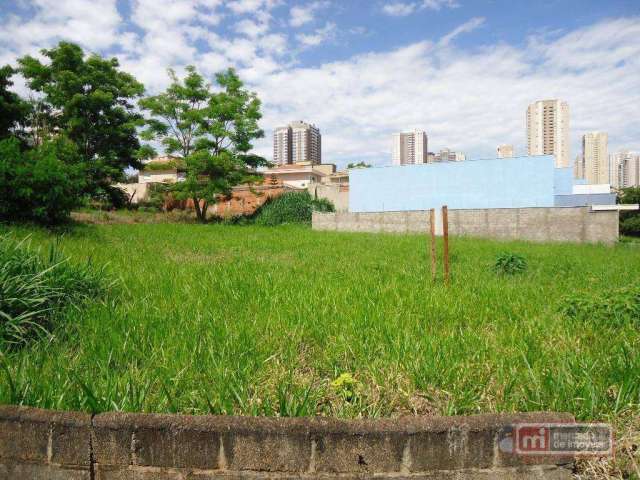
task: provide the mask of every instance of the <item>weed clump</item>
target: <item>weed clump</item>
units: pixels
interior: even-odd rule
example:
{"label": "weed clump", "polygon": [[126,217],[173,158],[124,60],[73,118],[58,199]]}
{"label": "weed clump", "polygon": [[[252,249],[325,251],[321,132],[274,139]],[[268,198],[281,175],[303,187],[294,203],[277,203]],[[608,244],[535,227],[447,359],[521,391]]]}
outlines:
{"label": "weed clump", "polygon": [[570,318],[582,321],[594,322],[601,325],[621,326],[630,324],[640,326],[640,287],[634,286],[608,290],[602,293],[586,292],[579,292],[564,297],[560,309],[561,313]]}
{"label": "weed clump", "polygon": [[27,239],[19,241],[8,235],[2,235],[0,239],[0,344],[13,345],[22,344],[39,334],[51,331],[58,316],[64,309],[71,307],[79,307],[84,301],[102,296],[110,286],[105,281],[104,268],[97,268],[89,261],[82,264],[71,263],[61,252],[57,243],[52,244],[46,256],[31,247]]}
{"label": "weed clump", "polygon": [[496,273],[506,275],[512,275],[524,273],[528,269],[528,264],[526,258],[518,254],[510,252],[506,252],[501,254],[497,257],[493,268]]}
{"label": "weed clump", "polygon": [[329,201],[325,199],[315,199],[306,191],[300,192],[288,192],[264,204],[256,214],[255,223],[259,225],[272,226],[283,224],[300,223],[311,223],[312,211],[329,212],[334,212],[334,205]]}
{"label": "weed clump", "polygon": [[343,373],[331,382],[331,387],[337,395],[347,401],[353,401],[357,397],[358,393],[362,388],[362,386],[359,381],[354,378],[350,373]]}

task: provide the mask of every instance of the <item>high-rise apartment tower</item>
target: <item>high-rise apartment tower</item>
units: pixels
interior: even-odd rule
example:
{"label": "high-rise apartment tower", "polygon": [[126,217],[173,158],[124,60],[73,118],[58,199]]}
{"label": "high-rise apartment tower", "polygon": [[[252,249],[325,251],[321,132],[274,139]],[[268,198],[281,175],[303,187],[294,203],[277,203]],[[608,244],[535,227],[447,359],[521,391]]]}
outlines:
{"label": "high-rise apartment tower", "polygon": [[527,143],[528,155],[555,155],[555,167],[569,167],[570,163],[569,108],[566,102],[558,100],[541,100],[528,105],[526,122],[527,128]]}
{"label": "high-rise apartment tower", "polygon": [[428,143],[428,138],[425,132],[420,130],[413,130],[415,131],[397,133],[393,134],[392,155],[392,165],[417,164],[427,163]]}
{"label": "high-rise apartment tower", "polygon": [[624,188],[636,186],[640,186],[640,154],[634,153],[627,150],[622,150],[609,156],[609,182],[613,188]]}
{"label": "high-rise apartment tower", "polygon": [[320,164],[322,159],[321,152],[321,135],[319,130],[315,125],[300,121],[295,121],[284,127],[279,127],[274,130],[273,162],[279,165],[302,163]]}
{"label": "high-rise apartment tower", "polygon": [[607,147],[608,149],[608,137],[607,133],[601,132],[590,132],[582,136],[582,155],[577,158],[578,164],[575,169],[580,178],[586,179],[589,184],[603,184],[610,183],[609,161]]}

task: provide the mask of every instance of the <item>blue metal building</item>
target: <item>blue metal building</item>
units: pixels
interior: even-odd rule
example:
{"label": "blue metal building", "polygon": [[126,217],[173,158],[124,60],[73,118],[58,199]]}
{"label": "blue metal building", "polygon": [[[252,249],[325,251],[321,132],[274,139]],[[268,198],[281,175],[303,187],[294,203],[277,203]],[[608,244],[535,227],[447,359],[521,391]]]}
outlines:
{"label": "blue metal building", "polygon": [[[574,178],[571,168],[555,168],[553,155],[463,161],[354,169],[350,170],[349,208],[350,212],[369,212],[423,210],[447,205],[452,209],[509,208],[572,206],[584,205],[586,195],[573,195]],[[615,203],[615,195],[606,195],[597,199],[599,204]]]}

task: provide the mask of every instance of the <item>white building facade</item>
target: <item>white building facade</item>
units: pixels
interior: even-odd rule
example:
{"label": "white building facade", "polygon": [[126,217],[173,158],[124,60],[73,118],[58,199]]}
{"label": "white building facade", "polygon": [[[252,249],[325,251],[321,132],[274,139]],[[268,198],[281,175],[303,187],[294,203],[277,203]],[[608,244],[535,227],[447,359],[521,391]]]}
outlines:
{"label": "white building facade", "polygon": [[394,133],[392,139],[392,165],[421,164],[427,163],[428,143],[428,138],[425,132],[421,130],[415,130],[411,132],[406,132]]}
{"label": "white building facade", "polygon": [[608,168],[611,186],[615,188],[625,188],[629,187],[640,186],[640,154],[625,150],[609,155],[609,168]]}
{"label": "white building facade", "polygon": [[278,165],[282,165],[304,163],[318,164],[322,163],[321,146],[321,135],[319,129],[315,125],[300,121],[295,121],[286,126],[275,128],[273,136],[273,162]]}
{"label": "white building facade", "polygon": [[590,184],[603,184],[610,183],[610,178],[608,152],[608,134],[604,132],[589,132],[583,136],[582,143],[582,155],[577,157],[579,164],[575,167],[576,177],[585,179]]}
{"label": "white building facade", "polygon": [[567,102],[555,99],[536,101],[528,106],[526,122],[527,127],[527,143],[528,155],[554,155],[556,168],[570,167],[570,138],[569,107]]}

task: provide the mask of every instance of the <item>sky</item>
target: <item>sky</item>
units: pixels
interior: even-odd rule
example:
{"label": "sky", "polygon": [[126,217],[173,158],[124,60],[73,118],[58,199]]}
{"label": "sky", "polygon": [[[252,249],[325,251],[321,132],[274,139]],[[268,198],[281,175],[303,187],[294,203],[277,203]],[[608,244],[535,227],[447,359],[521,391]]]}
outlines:
{"label": "sky", "polygon": [[[466,153],[467,158],[494,158],[497,144],[513,143],[517,154],[526,154],[525,114],[529,102],[555,97],[569,102],[573,159],[581,150],[581,136],[589,130],[609,133],[609,152],[621,149],[640,150],[640,0],[300,0],[0,0],[0,64],[13,64],[23,54],[33,55],[63,39],[79,43],[86,51],[117,57],[122,68],[139,78],[150,95],[161,91],[168,85],[167,67],[182,73],[186,65],[194,65],[209,79],[226,67],[235,67],[243,80],[262,99],[264,138],[255,142],[255,152],[271,159],[273,129],[294,120],[305,120],[321,128],[323,161],[343,167],[350,162],[364,161],[378,166],[391,163],[391,133],[418,128],[427,131],[430,152],[446,147]],[[25,94],[25,84],[18,78],[14,89]]]}

